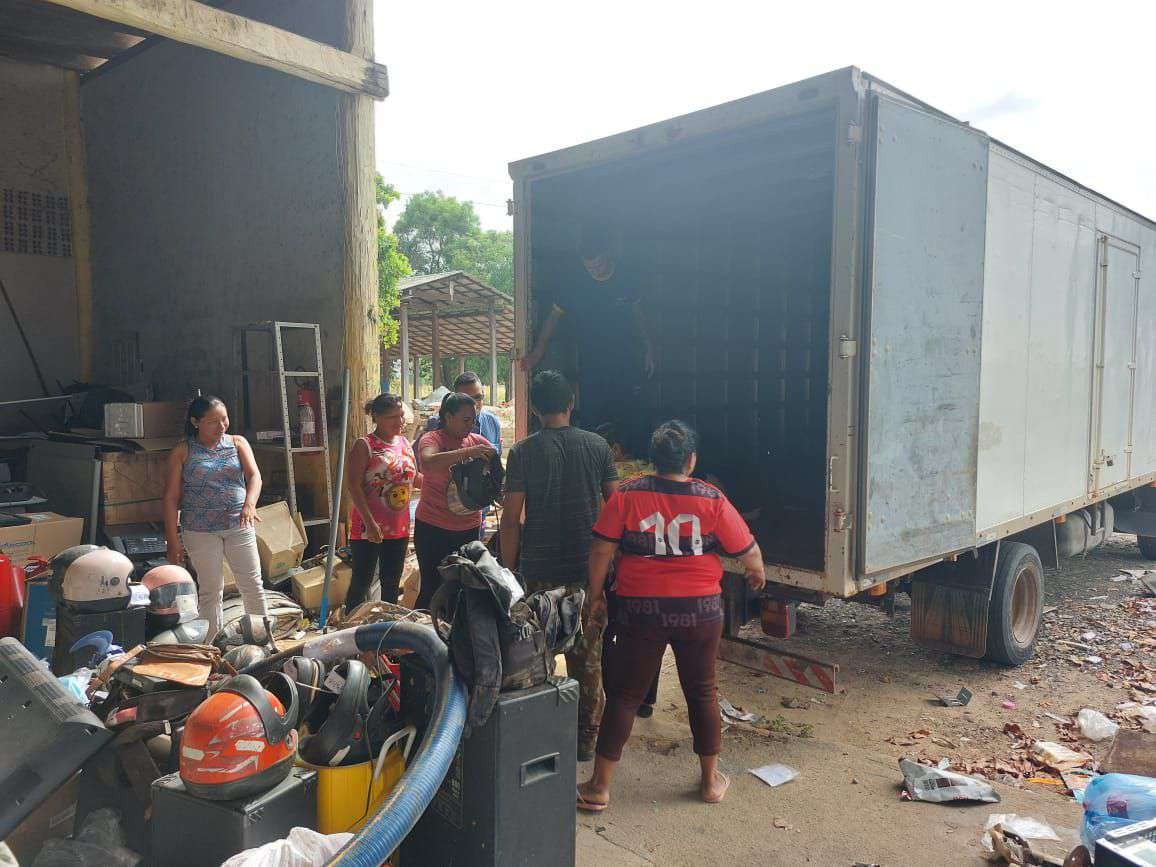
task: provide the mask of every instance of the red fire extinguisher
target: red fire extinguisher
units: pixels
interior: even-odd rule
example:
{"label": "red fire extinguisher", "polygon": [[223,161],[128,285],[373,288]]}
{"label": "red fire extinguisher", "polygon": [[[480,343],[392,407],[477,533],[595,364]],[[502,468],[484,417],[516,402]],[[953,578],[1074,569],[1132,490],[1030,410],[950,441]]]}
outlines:
{"label": "red fire extinguisher", "polygon": [[10,558],[0,552],[0,637],[11,636],[19,638],[21,618],[24,606],[24,578],[23,573]]}
{"label": "red fire extinguisher", "polygon": [[298,418],[299,422],[301,442],[301,447],[317,447],[320,442],[318,427],[321,418],[320,407],[320,396],[318,390],[311,384],[306,383],[298,385],[297,394]]}

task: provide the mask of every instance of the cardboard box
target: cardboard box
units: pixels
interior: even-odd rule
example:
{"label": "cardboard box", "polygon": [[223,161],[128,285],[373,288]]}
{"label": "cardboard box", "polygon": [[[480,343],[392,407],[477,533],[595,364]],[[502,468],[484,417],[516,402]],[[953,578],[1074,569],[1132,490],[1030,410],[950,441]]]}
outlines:
{"label": "cardboard box", "polygon": [[307,538],[300,516],[292,514],[286,502],[278,502],[259,508],[257,513],[261,520],[256,524],[257,543],[263,576],[268,580],[275,581],[293,568],[301,564],[307,542]]}
{"label": "cardboard box", "polygon": [[21,822],[17,828],[9,833],[5,841],[20,864],[32,864],[47,839],[68,837],[73,833],[80,785],[80,774],[77,773]]}
{"label": "cardboard box", "polygon": [[[304,609],[313,611],[320,610],[325,571],[324,566],[317,566],[295,574],[292,579],[292,596]],[[331,610],[344,603],[350,586],[352,571],[348,565],[336,562],[329,590],[329,604]]]}
{"label": "cardboard box", "polygon": [[104,433],[105,437],[124,438],[152,438],[180,436],[183,432],[187,405],[184,401],[170,402],[128,403],[109,403],[104,406]]}
{"label": "cardboard box", "polygon": [[10,558],[19,569],[23,569],[29,557],[35,555],[50,558],[68,548],[81,542],[84,524],[84,518],[66,517],[50,511],[24,514],[31,523],[24,525],[0,528],[0,551]]}
{"label": "cardboard box", "polygon": [[113,525],[164,522],[163,501],[168,459],[171,449],[150,451],[105,453],[100,456],[102,493],[101,515],[102,525]]}

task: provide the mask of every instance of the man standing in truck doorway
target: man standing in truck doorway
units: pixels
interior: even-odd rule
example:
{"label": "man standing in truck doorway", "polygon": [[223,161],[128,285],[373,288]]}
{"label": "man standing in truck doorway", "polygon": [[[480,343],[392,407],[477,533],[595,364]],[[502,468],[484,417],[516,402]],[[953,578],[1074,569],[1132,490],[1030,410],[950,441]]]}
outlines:
{"label": "man standing in truck doorway", "polygon": [[580,228],[577,256],[559,263],[560,267],[543,269],[543,284],[554,291],[554,303],[541,327],[534,349],[520,361],[523,369],[530,373],[542,362],[556,336],[562,337],[561,357],[556,365],[576,387],[575,422],[588,431],[611,421],[617,425],[628,449],[644,453],[649,432],[642,389],[654,372],[654,354],[645,313],[644,280],[636,266],[638,251],[623,251],[621,235],[602,222],[585,221]]}

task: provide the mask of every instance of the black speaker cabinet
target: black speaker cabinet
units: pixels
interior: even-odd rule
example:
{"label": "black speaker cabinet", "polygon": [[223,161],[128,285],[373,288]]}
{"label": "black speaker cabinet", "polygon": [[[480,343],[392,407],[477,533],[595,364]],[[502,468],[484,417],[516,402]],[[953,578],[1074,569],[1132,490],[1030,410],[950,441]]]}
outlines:
{"label": "black speaker cabinet", "polygon": [[187,792],[177,773],[156,780],[152,785],[151,863],[160,867],[203,867],[220,864],[237,853],[287,836],[294,827],[316,827],[317,795],[316,771],[296,766],[287,778],[270,790],[250,798],[233,801],[214,801],[198,798]]}
{"label": "black speaker cabinet", "polygon": [[[575,680],[567,679],[501,695],[486,726],[474,731],[463,741],[438,794],[401,846],[403,865],[453,865],[459,867],[530,865],[537,867],[573,865],[575,861],[576,731],[579,688]],[[402,715],[421,730],[429,718],[428,672],[420,662],[406,657],[402,667]]]}

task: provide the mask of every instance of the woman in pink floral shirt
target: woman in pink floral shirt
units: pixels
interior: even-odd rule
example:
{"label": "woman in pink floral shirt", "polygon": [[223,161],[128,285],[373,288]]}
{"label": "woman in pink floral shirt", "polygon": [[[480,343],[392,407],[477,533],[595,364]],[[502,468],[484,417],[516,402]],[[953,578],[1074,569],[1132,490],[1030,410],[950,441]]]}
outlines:
{"label": "woman in pink floral shirt", "polygon": [[417,469],[412,447],[401,431],[404,424],[404,408],[398,396],[386,393],[378,396],[366,404],[365,411],[374,421],[374,431],[358,439],[347,459],[346,470],[353,506],[349,538],[353,557],[353,573],[346,601],[346,611],[364,602],[376,566],[383,602],[396,603],[410,535],[410,502]]}

